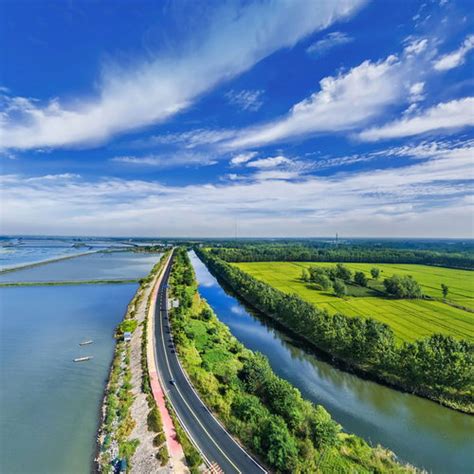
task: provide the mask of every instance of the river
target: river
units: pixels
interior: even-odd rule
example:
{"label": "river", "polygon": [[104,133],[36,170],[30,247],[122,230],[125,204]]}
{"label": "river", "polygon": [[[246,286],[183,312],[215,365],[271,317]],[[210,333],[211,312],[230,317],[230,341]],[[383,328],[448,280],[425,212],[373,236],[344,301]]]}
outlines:
{"label": "river", "polygon": [[355,433],[373,444],[379,444],[394,451],[400,459],[434,473],[459,474],[473,472],[474,460],[474,417],[456,412],[427,400],[409,394],[405,394],[340,370],[323,361],[279,330],[268,319],[257,314],[232,295],[227,293],[197,257],[192,252],[190,256],[198,279],[200,293],[209,303],[220,320],[228,326],[236,338],[250,349],[258,351],[267,356],[274,371],[299,389],[305,398],[324,406],[347,432]]}

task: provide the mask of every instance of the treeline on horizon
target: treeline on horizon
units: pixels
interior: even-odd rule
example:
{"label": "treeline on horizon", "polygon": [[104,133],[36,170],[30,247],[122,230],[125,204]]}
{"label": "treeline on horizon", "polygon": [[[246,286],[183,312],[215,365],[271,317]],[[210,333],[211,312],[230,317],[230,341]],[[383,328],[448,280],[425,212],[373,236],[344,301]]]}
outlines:
{"label": "treeline on horizon", "polygon": [[462,252],[443,252],[431,250],[397,249],[388,247],[359,245],[337,245],[315,247],[308,245],[297,244],[267,243],[244,245],[239,245],[235,245],[213,247],[209,250],[212,254],[228,262],[282,261],[326,262],[385,263],[419,264],[443,266],[464,269],[474,269],[474,253],[470,250]]}
{"label": "treeline on horizon", "polygon": [[233,290],[254,307],[312,344],[318,349],[338,359],[350,367],[371,375],[380,380],[403,389],[440,402],[448,406],[468,412],[474,412],[473,386],[474,382],[474,345],[468,341],[458,339],[448,336],[437,334],[412,342],[396,343],[393,331],[389,326],[370,318],[354,317],[338,314],[332,316],[296,295],[288,295],[260,281],[216,256],[222,249],[205,250],[197,248],[197,253],[214,275],[220,278]]}

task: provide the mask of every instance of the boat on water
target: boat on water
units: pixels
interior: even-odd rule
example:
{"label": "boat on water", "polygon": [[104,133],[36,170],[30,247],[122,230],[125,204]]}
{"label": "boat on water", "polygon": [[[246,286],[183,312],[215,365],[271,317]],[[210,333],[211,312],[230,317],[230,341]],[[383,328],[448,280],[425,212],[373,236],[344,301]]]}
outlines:
{"label": "boat on water", "polygon": [[80,342],[79,345],[82,346],[86,345],[91,344],[95,341],[92,340],[85,340],[87,341]]}
{"label": "boat on water", "polygon": [[73,359],[74,362],[80,362],[87,361],[93,359],[93,356],[83,356],[85,357],[81,357]]}

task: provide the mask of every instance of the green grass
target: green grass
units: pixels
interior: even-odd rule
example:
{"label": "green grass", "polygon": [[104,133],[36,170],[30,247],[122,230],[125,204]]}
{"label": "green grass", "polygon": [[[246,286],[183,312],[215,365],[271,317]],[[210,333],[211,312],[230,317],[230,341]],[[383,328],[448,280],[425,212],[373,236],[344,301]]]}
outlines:
{"label": "green grass", "polygon": [[333,295],[332,291],[318,291],[313,285],[300,281],[302,269],[311,266],[330,266],[336,263],[276,262],[252,262],[233,264],[258,279],[286,293],[295,293],[320,308],[325,308],[331,315],[338,312],[351,316],[371,317],[391,326],[398,340],[412,341],[436,333],[441,333],[474,341],[474,314],[447,304],[441,301],[442,296],[440,288],[441,283],[447,284],[450,290],[448,301],[474,309],[474,272],[421,265],[397,264],[366,264],[354,263],[345,264],[353,271],[364,271],[370,278],[370,269],[375,266],[382,272],[378,283],[370,279],[369,285],[376,289],[381,287],[380,281],[394,274],[411,275],[419,282],[425,294],[439,299],[439,301],[421,300],[399,300],[387,298],[370,287],[366,289],[348,286],[349,297],[342,299]]}

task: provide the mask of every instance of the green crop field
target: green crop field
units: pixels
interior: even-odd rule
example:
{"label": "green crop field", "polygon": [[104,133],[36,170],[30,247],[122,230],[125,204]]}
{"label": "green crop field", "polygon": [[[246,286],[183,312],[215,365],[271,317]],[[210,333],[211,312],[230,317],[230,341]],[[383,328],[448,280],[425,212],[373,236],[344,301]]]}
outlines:
{"label": "green crop field", "polygon": [[411,275],[420,283],[425,294],[438,299],[440,301],[391,299],[370,288],[366,289],[354,286],[349,286],[349,292],[354,295],[361,294],[361,296],[349,296],[343,299],[336,297],[332,291],[319,291],[313,285],[300,280],[302,269],[312,266],[330,266],[336,263],[276,262],[253,262],[233,264],[258,279],[284,292],[295,293],[320,308],[324,308],[331,314],[339,312],[349,316],[359,316],[370,317],[386,323],[391,326],[399,340],[411,341],[436,333],[442,333],[474,341],[474,313],[451,306],[441,301],[442,296],[440,286],[442,282],[449,287],[448,301],[470,308],[474,308],[474,272],[421,265],[397,264],[371,264],[349,263],[345,265],[353,271],[364,271],[370,278],[370,268],[377,267],[382,271],[378,282],[371,280],[368,284],[376,289],[382,289],[381,280],[394,274]]}

